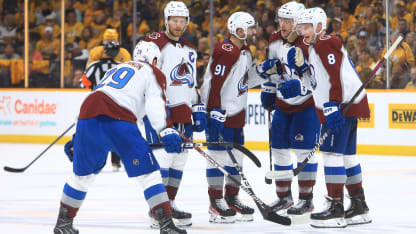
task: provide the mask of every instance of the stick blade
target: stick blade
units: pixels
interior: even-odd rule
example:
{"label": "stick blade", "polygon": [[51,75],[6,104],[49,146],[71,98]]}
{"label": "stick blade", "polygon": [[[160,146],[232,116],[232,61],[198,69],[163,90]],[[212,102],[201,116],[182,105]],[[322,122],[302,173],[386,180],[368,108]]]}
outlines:
{"label": "stick blade", "polygon": [[291,219],[289,217],[285,216],[278,215],[278,214],[274,212],[270,212],[263,218],[266,220],[271,222],[280,224],[286,226],[290,226],[291,224]]}
{"label": "stick blade", "polygon": [[293,170],[283,170],[281,171],[270,171],[266,172],[266,178],[271,179],[290,179],[294,177],[294,175]]}
{"label": "stick blade", "polygon": [[26,169],[24,168],[13,168],[6,166],[4,166],[4,170],[10,172],[16,173],[20,173],[24,171]]}

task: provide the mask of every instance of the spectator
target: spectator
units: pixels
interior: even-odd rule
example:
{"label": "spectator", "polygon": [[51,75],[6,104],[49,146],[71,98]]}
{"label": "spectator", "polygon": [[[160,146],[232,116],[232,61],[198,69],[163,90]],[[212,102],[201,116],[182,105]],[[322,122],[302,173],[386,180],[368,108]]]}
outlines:
{"label": "spectator", "polygon": [[77,22],[76,18],[76,14],[75,10],[71,9],[73,10],[66,10],[66,15],[65,32],[65,42],[67,43],[71,43],[81,36],[81,33],[84,27],[82,23],[81,22]]}
{"label": "spectator", "polygon": [[15,20],[15,16],[12,14],[7,14],[2,25],[0,27],[0,40],[7,41],[12,41],[16,36],[16,31],[17,29]]}
{"label": "spectator", "polygon": [[83,70],[81,69],[75,69],[73,73],[73,76],[70,77],[65,79],[65,87],[68,88],[80,88],[80,82],[82,78],[83,72]]}
{"label": "spectator", "polygon": [[11,84],[11,78],[10,61],[8,60],[16,59],[20,59],[19,55],[15,53],[13,43],[9,42],[5,44],[4,53],[1,53],[0,56],[0,87],[9,87]]}
{"label": "spectator", "polygon": [[[205,72],[209,61],[210,55],[206,53],[201,53],[201,55],[198,55],[197,70],[197,88],[200,88],[203,82]],[[200,56],[202,57],[199,57]]]}
{"label": "spectator", "polygon": [[[136,12],[136,39],[141,38],[146,36],[146,34],[150,32],[150,28],[146,20],[142,18],[142,16],[140,12]],[[128,26],[127,30],[127,34],[130,39],[132,39],[133,33],[133,25],[131,22]]]}
{"label": "spectator", "polygon": [[101,40],[99,38],[97,41],[97,39],[93,37],[93,32],[90,26],[86,26],[88,27],[84,27],[81,33],[81,35],[78,44],[80,49],[86,49],[89,51],[93,49],[95,47],[99,45]]}
{"label": "spectator", "polygon": [[352,15],[351,14],[348,8],[343,8],[342,11],[342,30],[348,32],[350,28],[352,28],[354,23],[358,22],[356,18]]}
{"label": "spectator", "polygon": [[416,89],[416,66],[415,66],[411,68],[410,73],[410,81],[406,84],[405,89]]}
{"label": "spectator", "polygon": [[416,32],[411,32],[406,35],[406,39],[405,40],[406,42],[410,47],[415,57],[416,57]]}
{"label": "spectator", "polygon": [[4,49],[4,54],[0,54],[0,59],[7,60],[15,59],[19,59],[22,57],[19,54],[15,53],[15,50],[13,42],[11,41],[12,42],[7,42]]}
{"label": "spectator", "polygon": [[49,27],[45,27],[44,32],[44,38],[43,38],[37,42],[36,46],[36,50],[41,52],[43,58],[48,60],[51,59],[56,59],[57,57],[60,53],[60,41],[57,39],[53,37],[53,28],[48,26]]}
{"label": "spectator", "polygon": [[401,18],[400,20],[399,18],[398,31],[400,33],[405,37],[409,31],[410,33],[407,21],[405,19]]}
{"label": "spectator", "polygon": [[340,34],[344,42],[348,37],[348,33],[346,31],[342,31],[342,27],[341,29],[342,23],[342,19],[337,17],[336,17],[330,22],[332,22],[332,26],[333,30],[330,34],[331,35]]}
{"label": "spectator", "polygon": [[396,16],[392,16],[390,19],[391,24],[391,28],[396,31],[398,31],[399,25],[399,21],[400,19],[404,19],[406,20],[408,25],[412,25],[412,21],[413,21],[411,14],[407,13],[406,10],[404,1],[400,0],[398,1],[397,1],[395,5],[396,7]]}
{"label": "spectator", "polygon": [[91,27],[94,31],[94,36],[98,38],[101,38],[104,32],[108,27],[105,16],[104,12],[102,12],[94,15],[94,19],[92,23],[90,23]]}

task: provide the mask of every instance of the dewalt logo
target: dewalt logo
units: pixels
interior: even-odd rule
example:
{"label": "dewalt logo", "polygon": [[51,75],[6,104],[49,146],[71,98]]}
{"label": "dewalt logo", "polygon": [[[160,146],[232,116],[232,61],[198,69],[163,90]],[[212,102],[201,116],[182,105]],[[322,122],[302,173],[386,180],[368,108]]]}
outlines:
{"label": "dewalt logo", "polygon": [[389,128],[398,129],[416,129],[416,104],[389,104]]}
{"label": "dewalt logo", "polygon": [[374,103],[369,103],[370,115],[370,117],[368,118],[358,118],[358,128],[374,128],[375,126],[374,107]]}

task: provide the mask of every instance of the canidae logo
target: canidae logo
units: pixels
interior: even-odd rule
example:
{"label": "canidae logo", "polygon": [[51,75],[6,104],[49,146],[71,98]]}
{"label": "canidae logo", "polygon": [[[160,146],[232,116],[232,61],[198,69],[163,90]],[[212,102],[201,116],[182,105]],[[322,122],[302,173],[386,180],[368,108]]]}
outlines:
{"label": "canidae logo", "polygon": [[33,100],[24,100],[20,99],[12,100],[10,96],[3,96],[0,99],[0,114],[5,115],[3,116],[15,114],[22,115],[36,114],[45,115],[56,115],[57,104],[47,103],[43,99],[39,100],[36,98]]}
{"label": "canidae logo", "polygon": [[375,127],[374,110],[374,105],[373,103],[369,103],[370,115],[370,117],[368,118],[359,118],[358,121],[358,127],[361,128],[373,128]]}
{"label": "canidae logo", "polygon": [[416,104],[389,104],[389,128],[400,129],[416,129]]}

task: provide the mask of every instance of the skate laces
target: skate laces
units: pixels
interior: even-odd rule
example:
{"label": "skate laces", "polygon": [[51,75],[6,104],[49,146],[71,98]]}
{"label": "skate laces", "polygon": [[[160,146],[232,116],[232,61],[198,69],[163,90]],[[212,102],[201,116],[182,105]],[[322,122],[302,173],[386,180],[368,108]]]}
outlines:
{"label": "skate laces", "polygon": [[237,196],[233,198],[234,205],[235,205],[241,208],[249,208],[248,206],[244,204],[239,200],[238,196]]}
{"label": "skate laces", "polygon": [[230,209],[224,198],[220,198],[222,199],[215,199],[215,203],[217,206],[219,208],[223,210],[225,210]]}
{"label": "skate laces", "polygon": [[293,207],[298,209],[304,206],[304,205],[307,201],[303,199],[299,199],[298,201]]}

